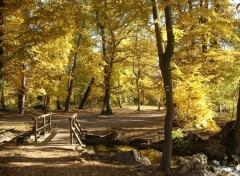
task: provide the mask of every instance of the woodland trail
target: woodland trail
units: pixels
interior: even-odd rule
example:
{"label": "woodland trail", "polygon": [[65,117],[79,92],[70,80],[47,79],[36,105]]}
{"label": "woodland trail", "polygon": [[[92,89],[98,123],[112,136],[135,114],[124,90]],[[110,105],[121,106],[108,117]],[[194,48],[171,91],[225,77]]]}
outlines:
{"label": "woodland trail", "polygon": [[[83,151],[69,149],[68,145],[69,143],[69,124],[68,117],[76,111],[68,113],[56,112],[53,115],[52,128],[52,133],[44,138],[40,139],[38,143],[23,144],[9,143],[1,145],[0,154],[0,175],[7,176],[17,176],[21,175],[28,176],[54,176],[59,175],[70,176],[79,175],[84,176],[95,175],[99,176],[103,175],[106,176],[117,175],[121,176],[132,175],[149,175],[157,166],[152,165],[149,169],[144,170],[137,167],[124,165],[117,163],[113,163],[109,157],[105,157],[102,155],[93,154],[85,155]],[[79,117],[79,121],[83,129],[91,133],[104,135],[109,133],[113,129],[120,128],[124,133],[126,138],[133,139],[138,137],[155,138],[161,138],[163,130],[162,131],[164,113],[156,111],[144,111],[140,112],[132,111],[117,111],[113,116],[103,116],[94,111],[86,111],[84,112],[78,112]],[[9,115],[0,114],[0,122],[1,128],[5,125],[6,127],[13,122],[17,124],[24,121],[29,124],[33,123],[30,119],[37,114],[27,115],[24,117],[19,117],[15,114]],[[86,148],[90,151],[95,150],[92,148]]]}

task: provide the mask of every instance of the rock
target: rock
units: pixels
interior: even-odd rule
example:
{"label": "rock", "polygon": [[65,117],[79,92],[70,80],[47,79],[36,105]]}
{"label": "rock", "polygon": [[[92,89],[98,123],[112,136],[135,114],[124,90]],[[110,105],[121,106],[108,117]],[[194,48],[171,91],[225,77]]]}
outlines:
{"label": "rock", "polygon": [[146,166],[151,165],[151,164],[150,160],[146,157],[140,155],[140,153],[136,150],[130,150],[132,151],[122,152],[118,153],[114,156],[113,157],[114,160],[125,164],[133,165],[137,164],[148,165]]}
{"label": "rock", "polygon": [[144,165],[148,166],[152,164],[151,163],[150,160],[146,157],[145,156],[141,156],[140,158],[140,162]]}
{"label": "rock", "polygon": [[0,138],[0,143],[7,142],[11,141],[12,139],[12,138],[5,136],[4,136]]}
{"label": "rock", "polygon": [[113,158],[114,160],[127,164],[138,164],[139,158],[140,160],[139,153],[138,154],[137,150],[132,150],[130,151],[117,153]]}
{"label": "rock", "polygon": [[216,160],[212,160],[212,164],[216,166],[220,166],[220,162]]}
{"label": "rock", "polygon": [[207,165],[207,161],[208,159],[206,155],[199,153],[196,154],[192,156],[181,157],[177,158],[177,162],[179,166],[178,167],[178,172],[179,176],[204,176],[206,172],[205,169],[205,168]]}
{"label": "rock", "polygon": [[212,159],[223,161],[226,156],[226,147],[220,144],[220,141],[211,139],[212,140],[208,140],[208,143],[203,145],[203,153],[207,155],[209,159],[214,160]]}
{"label": "rock", "polygon": [[85,155],[83,154],[90,155],[95,155],[96,154],[94,150],[89,150],[85,149],[81,151],[80,154],[81,155]]}
{"label": "rock", "polygon": [[89,155],[95,155],[96,154],[94,150],[86,150],[86,153]]}
{"label": "rock", "polygon": [[231,135],[231,133],[232,133],[234,129],[235,121],[230,121],[229,123],[228,121],[222,129],[220,133],[219,133],[222,138],[226,138],[224,137]]}
{"label": "rock", "polygon": [[236,170],[240,171],[240,164],[239,164],[236,166]]}
{"label": "rock", "polygon": [[209,172],[208,171],[208,176],[217,176],[215,175],[220,176],[238,176],[239,174],[233,171],[233,169],[229,167],[223,167],[217,166],[219,167],[214,167],[214,170]]}

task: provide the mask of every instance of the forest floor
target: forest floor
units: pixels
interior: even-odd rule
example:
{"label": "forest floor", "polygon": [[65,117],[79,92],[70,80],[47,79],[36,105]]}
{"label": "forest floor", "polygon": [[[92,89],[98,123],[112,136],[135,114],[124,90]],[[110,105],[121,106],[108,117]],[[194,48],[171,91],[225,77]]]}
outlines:
{"label": "forest floor", "polygon": [[[22,175],[27,176],[83,176],[130,176],[161,175],[161,173],[157,173],[156,170],[160,164],[157,162],[149,166],[131,165],[127,165],[116,162],[111,159],[112,153],[102,146],[95,148],[87,145],[87,154],[77,150],[70,150],[55,148],[48,148],[31,143],[24,143],[18,140],[8,142],[0,143],[0,175],[5,176],[18,176]],[[139,138],[145,138],[151,141],[160,141],[163,137],[163,127],[165,112],[163,111],[149,110],[138,111],[124,109],[126,110],[115,110],[113,115],[109,116],[99,115],[99,111],[94,110],[84,111],[73,110],[73,111],[67,113],[59,111],[53,111],[52,127],[59,130],[68,128],[68,117],[77,112],[79,116],[79,120],[82,128],[92,134],[103,135],[109,134],[114,129],[121,129],[121,134],[123,134],[126,139],[131,140]],[[24,116],[20,116],[15,112],[0,112],[0,135],[9,133],[9,137],[17,137],[23,133],[31,131],[33,124],[32,118],[42,113],[38,111],[34,111],[30,112],[26,112]],[[211,135],[213,133],[202,131],[194,131],[196,132],[204,137]]]}

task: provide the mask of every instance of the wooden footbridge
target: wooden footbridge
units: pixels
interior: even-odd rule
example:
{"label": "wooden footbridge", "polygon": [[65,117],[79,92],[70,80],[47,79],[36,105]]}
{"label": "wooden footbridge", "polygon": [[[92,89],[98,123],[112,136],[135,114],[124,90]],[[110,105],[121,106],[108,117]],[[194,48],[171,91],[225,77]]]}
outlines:
{"label": "wooden footbridge", "polygon": [[77,113],[74,114],[64,121],[61,123],[67,123],[67,119],[69,124],[69,128],[67,129],[61,129],[61,130],[52,127],[52,114],[50,113],[51,114],[46,114],[38,116],[33,118],[34,122],[34,126],[32,130],[33,134],[30,139],[33,139],[35,145],[40,146],[44,146],[53,148],[70,149],[81,149],[85,147],[85,146],[82,141],[83,140],[84,140],[85,135],[78,121],[78,117]]}

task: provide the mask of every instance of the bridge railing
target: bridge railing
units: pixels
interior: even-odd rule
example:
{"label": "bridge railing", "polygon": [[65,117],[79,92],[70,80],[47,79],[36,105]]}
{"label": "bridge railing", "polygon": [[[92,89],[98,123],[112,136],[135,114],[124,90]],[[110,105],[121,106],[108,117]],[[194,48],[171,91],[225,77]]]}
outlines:
{"label": "bridge railing", "polygon": [[37,142],[37,140],[40,134],[42,133],[44,135],[47,133],[45,132],[49,132],[51,131],[51,127],[52,121],[51,123],[52,113],[49,114],[46,114],[38,116],[39,117],[34,117],[33,120],[35,121],[34,124],[33,132],[35,137],[35,142]]}
{"label": "bridge railing", "polygon": [[71,146],[73,144],[73,140],[74,138],[76,139],[78,144],[80,144],[82,147],[86,147],[85,146],[82,142],[83,137],[84,139],[84,134],[80,125],[77,119],[77,113],[76,113],[69,118],[70,126],[70,142]]}

